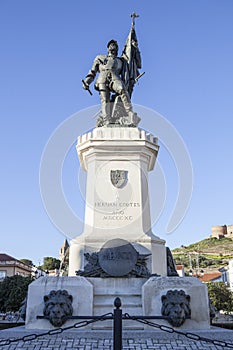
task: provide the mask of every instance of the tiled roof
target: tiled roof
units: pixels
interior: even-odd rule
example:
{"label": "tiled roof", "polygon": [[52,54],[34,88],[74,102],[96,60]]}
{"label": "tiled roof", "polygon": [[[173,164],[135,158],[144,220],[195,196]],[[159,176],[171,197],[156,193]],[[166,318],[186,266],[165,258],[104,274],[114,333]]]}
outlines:
{"label": "tiled roof", "polygon": [[176,265],[176,270],[180,270],[184,269],[184,265]]}
{"label": "tiled roof", "polygon": [[[221,272],[214,272],[210,273],[204,273],[203,276],[200,276],[198,277],[200,281],[205,282],[210,282],[222,276]],[[196,276],[194,275],[193,275],[194,277]]]}
{"label": "tiled roof", "polygon": [[8,255],[9,254],[1,253],[0,254],[0,261],[19,261],[13,257]]}

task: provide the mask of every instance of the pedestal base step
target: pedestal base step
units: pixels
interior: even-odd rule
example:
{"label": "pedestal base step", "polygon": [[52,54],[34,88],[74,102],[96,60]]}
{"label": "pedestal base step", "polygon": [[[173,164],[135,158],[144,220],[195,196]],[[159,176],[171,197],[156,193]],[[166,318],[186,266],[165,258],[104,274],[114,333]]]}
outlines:
{"label": "pedestal base step", "polygon": [[[140,279],[110,278],[106,279],[98,278],[88,278],[88,281],[93,284],[94,297],[93,300],[93,315],[97,316],[112,312],[114,305],[114,301],[117,296],[121,299],[123,312],[133,316],[143,314],[142,303],[142,285],[145,283],[146,279]],[[92,329],[112,329],[113,325],[113,320],[98,322],[93,325]],[[123,323],[123,329],[143,329],[143,326],[138,323],[139,322],[129,320],[125,320]]]}

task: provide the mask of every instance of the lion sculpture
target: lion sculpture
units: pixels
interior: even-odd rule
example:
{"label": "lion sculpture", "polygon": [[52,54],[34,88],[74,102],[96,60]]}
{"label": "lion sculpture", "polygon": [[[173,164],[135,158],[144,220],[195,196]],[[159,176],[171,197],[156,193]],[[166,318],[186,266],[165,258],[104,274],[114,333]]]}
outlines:
{"label": "lion sculpture", "polygon": [[166,295],[161,296],[162,304],[161,312],[163,316],[168,316],[169,318],[168,320],[171,325],[175,327],[179,327],[184,323],[186,318],[190,318],[191,314],[190,301],[190,296],[185,294],[186,293],[182,290],[169,290]]}
{"label": "lion sculpture", "polygon": [[73,312],[73,309],[72,304],[73,298],[71,294],[70,296],[66,290],[58,290],[56,291],[52,290],[49,294],[44,296],[44,303],[45,303],[43,312],[44,316],[48,317],[50,322],[53,326],[58,327],[62,326],[65,322],[67,318],[67,316],[71,316]]}

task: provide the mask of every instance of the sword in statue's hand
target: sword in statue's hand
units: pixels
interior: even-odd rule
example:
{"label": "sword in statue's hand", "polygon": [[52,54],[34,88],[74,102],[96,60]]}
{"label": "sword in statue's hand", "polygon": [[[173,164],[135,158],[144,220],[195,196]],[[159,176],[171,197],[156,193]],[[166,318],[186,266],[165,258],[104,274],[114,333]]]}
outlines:
{"label": "sword in statue's hand", "polygon": [[88,91],[90,95],[93,95],[90,89],[88,84],[83,80],[82,81],[84,89]]}
{"label": "sword in statue's hand", "polygon": [[142,72],[142,73],[138,75],[135,79],[135,83],[138,83],[138,81],[145,73],[146,72]]}

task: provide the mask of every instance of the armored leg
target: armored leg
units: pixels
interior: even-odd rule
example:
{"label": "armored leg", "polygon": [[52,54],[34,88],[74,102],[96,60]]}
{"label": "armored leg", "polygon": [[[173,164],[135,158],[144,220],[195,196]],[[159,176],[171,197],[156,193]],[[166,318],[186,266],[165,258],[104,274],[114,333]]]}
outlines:
{"label": "armored leg", "polygon": [[127,125],[132,125],[136,126],[137,125],[139,121],[138,116],[136,119],[136,115],[133,111],[133,110],[129,95],[127,91],[127,90],[122,89],[120,93],[120,97],[127,115],[127,117],[124,122]]}
{"label": "armored leg", "polygon": [[122,89],[119,94],[120,94],[121,99],[127,114],[129,115],[129,112],[132,112],[132,106],[128,92],[126,90]]}
{"label": "armored leg", "polygon": [[113,90],[114,91],[118,94],[120,95],[121,99],[122,102],[127,114],[129,114],[129,112],[132,112],[132,106],[131,102],[130,97],[127,90],[126,89],[122,81],[120,80],[114,80],[116,81],[112,82],[112,86],[111,86]]}
{"label": "armored leg", "polygon": [[127,121],[124,122],[129,125],[134,124],[134,114],[130,98],[129,94],[124,85],[122,81],[118,80],[115,80],[112,85],[112,89],[117,93],[118,93],[120,97],[125,110],[127,115]]}
{"label": "armored leg", "polygon": [[101,103],[102,116],[104,125],[109,124],[111,117],[111,113],[110,96],[110,91],[106,89],[103,89],[99,90],[99,91]]}
{"label": "armored leg", "polygon": [[127,114],[126,118],[124,118],[124,124],[130,126],[137,126],[140,121],[140,119],[137,114],[133,112],[133,108],[130,100],[129,95],[127,90],[122,90],[119,95],[123,104],[125,110]]}

